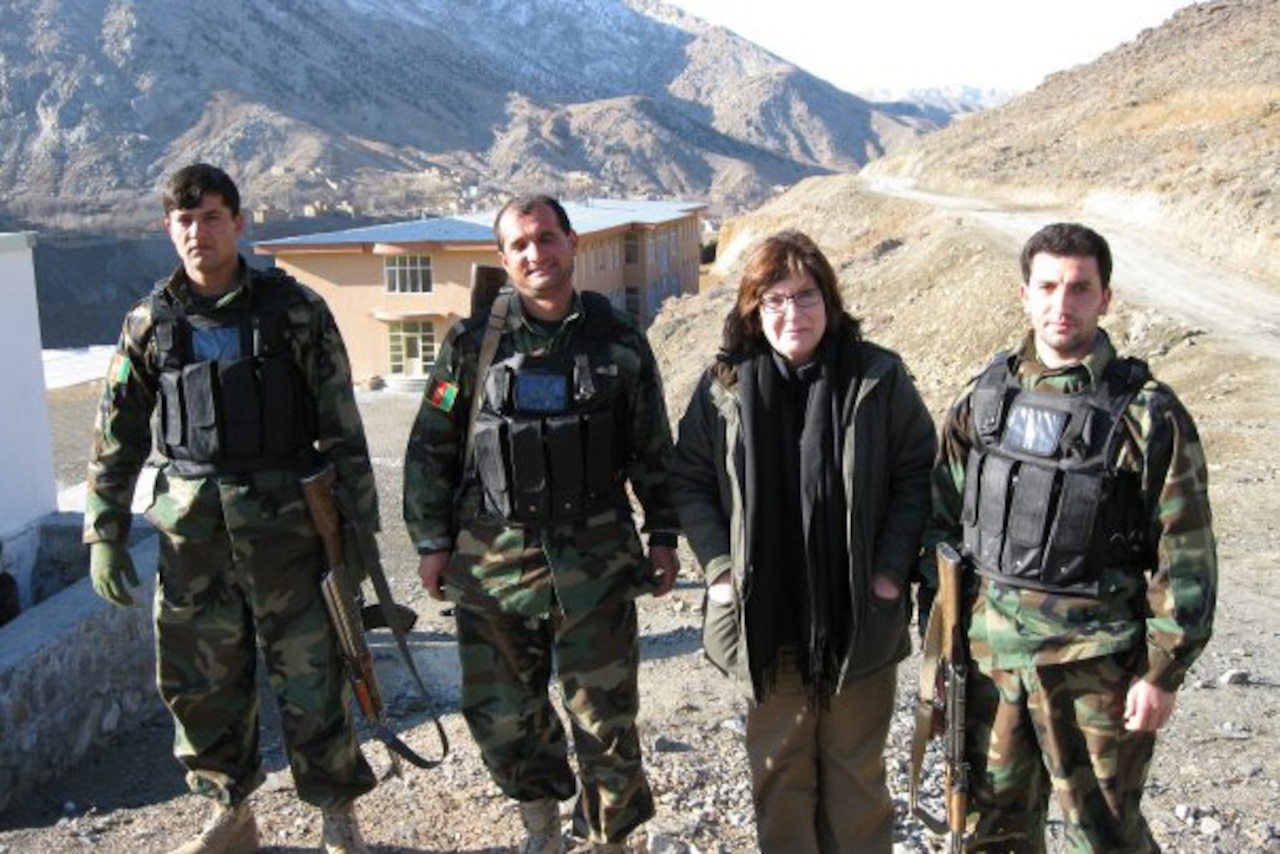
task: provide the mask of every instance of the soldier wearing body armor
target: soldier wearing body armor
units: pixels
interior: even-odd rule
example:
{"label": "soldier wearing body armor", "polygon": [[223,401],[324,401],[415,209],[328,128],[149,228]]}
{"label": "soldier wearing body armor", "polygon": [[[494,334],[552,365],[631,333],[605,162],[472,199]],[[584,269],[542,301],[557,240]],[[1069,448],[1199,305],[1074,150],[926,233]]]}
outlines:
{"label": "soldier wearing body armor", "polygon": [[1216,599],[1217,569],[1204,455],[1194,423],[1171,389],[1153,379],[1144,361],[1119,357],[1098,322],[1112,300],[1110,248],[1099,234],[1078,224],[1059,222],[1037,232],[1022,249],[1020,297],[1032,328],[1016,351],[999,353],[953,404],[946,417],[933,481],[934,509],[925,537],[922,598],[930,598],[935,544],[948,541],[965,556],[970,604],[968,635],[973,663],[967,687],[966,746],[970,786],[968,826],[971,850],[1044,851],[1048,792],[1057,793],[1069,850],[1149,851],[1157,848],[1139,806],[1157,734],[1173,713],[1177,689],[1210,637]]}
{"label": "soldier wearing body armor", "polygon": [[[455,602],[464,715],[495,783],[518,804],[526,835],[522,851],[561,851],[560,802],[573,798],[573,831],[599,851],[620,850],[627,836],[653,815],[653,798],[644,774],[638,732],[638,646],[635,596],[670,591],[678,570],[674,547],[678,523],[668,492],[664,459],[672,444],[656,363],[643,333],[632,318],[595,293],[574,291],[572,280],[577,238],[560,203],[544,195],[510,201],[494,220],[500,258],[515,290],[501,292],[487,312],[455,325],[440,348],[406,451],[404,506],[407,528],[421,556],[418,574],[431,596]],[[570,721],[579,775],[569,765],[566,731],[547,694],[553,668]],[[643,507],[649,554],[641,547],[625,488],[628,482]]]}
{"label": "soldier wearing body armor", "polygon": [[331,463],[368,532],[378,528],[376,491],[344,346],[332,316],[320,297],[282,273],[252,271],[236,251],[243,224],[237,187],[222,170],[199,163],[174,172],[164,190],[165,225],[182,265],[128,312],[100,402],[89,474],[85,524],[94,589],[120,607],[134,604],[128,587],[139,584],[127,543],[135,481],[153,448],[161,460],[148,516],[160,534],[160,563],[155,602],[158,688],[176,723],[175,754],[186,768],[190,789],[213,800],[212,817],[181,852],[250,851],[258,844],[257,828],[246,798],[265,780],[258,749],[257,641],[261,644],[281,714],[285,742],[299,796],[323,812],[322,844],[331,852],[365,851],[353,810],[354,799],[373,788],[376,780],[359,749],[345,697],[338,650],[320,593],[321,551],[297,482],[322,462]]}

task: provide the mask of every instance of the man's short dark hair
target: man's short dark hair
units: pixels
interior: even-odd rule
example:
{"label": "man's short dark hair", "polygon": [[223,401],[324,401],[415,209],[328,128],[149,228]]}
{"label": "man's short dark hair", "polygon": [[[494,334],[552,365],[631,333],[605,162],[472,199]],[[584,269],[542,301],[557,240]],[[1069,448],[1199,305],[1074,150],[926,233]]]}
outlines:
{"label": "man's short dark hair", "polygon": [[168,178],[162,196],[165,214],[175,210],[186,210],[198,207],[206,194],[218,194],[234,216],[240,215],[240,196],[235,183],[223,170],[205,163],[195,163],[179,169]]}
{"label": "man's short dark hair", "polygon": [[1079,223],[1053,223],[1042,228],[1029,239],[1023,248],[1020,259],[1021,271],[1024,284],[1029,282],[1031,266],[1035,255],[1041,253],[1062,257],[1093,257],[1097,262],[1103,287],[1109,287],[1112,269],[1112,258],[1108,243],[1099,233]]}
{"label": "man's short dark hair", "polygon": [[558,200],[546,194],[528,194],[519,196],[510,200],[498,211],[493,224],[493,231],[500,250],[504,249],[502,236],[500,230],[500,224],[503,218],[508,212],[513,211],[521,215],[529,215],[539,206],[545,206],[553,212],[562,231],[567,235],[572,231],[570,220],[564,208]]}

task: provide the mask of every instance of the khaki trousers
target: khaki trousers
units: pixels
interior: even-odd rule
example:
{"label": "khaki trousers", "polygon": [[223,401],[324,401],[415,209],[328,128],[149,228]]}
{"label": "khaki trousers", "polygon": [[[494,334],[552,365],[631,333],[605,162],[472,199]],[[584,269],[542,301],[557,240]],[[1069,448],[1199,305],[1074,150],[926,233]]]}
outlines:
{"label": "khaki trousers", "polygon": [[753,783],[753,794],[759,845],[762,852],[888,852],[892,850],[893,804],[886,785],[883,755],[894,707],[897,665],[891,665],[846,686],[824,710],[811,708],[798,672],[783,666],[774,689],[764,701],[751,704],[747,716],[746,742]]}

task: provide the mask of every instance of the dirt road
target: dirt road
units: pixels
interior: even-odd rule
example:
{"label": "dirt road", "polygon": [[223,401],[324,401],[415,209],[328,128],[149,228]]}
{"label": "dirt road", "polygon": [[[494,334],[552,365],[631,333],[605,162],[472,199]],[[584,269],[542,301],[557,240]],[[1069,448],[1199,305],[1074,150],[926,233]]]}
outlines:
{"label": "dirt road", "polygon": [[1177,245],[1155,228],[1137,226],[1112,217],[1053,209],[1008,210],[978,200],[935,194],[913,189],[907,182],[883,178],[864,182],[866,187],[874,192],[918,202],[968,218],[997,236],[1016,254],[1026,239],[1047,221],[1083,221],[1106,236],[1114,257],[1113,285],[1118,298],[1159,309],[1185,325],[1227,338],[1241,351],[1280,362],[1280,285],[1231,269]]}

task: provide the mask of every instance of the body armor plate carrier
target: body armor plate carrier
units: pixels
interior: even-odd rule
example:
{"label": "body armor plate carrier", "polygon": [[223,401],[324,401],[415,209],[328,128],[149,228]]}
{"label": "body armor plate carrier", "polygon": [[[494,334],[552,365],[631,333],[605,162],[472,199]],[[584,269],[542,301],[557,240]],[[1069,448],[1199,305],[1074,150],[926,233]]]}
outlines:
{"label": "body armor plate carrier", "polygon": [[156,444],[177,474],[190,477],[238,473],[275,468],[291,469],[306,465],[315,439],[315,406],[284,334],[289,306],[297,299],[296,289],[283,273],[275,271],[254,277],[249,305],[218,310],[211,314],[190,310],[171,296],[161,281],[151,296],[159,374],[159,412],[155,424]]}
{"label": "body armor plate carrier", "polygon": [[[614,339],[613,309],[606,297],[583,291],[581,298],[586,316],[575,345],[547,355],[514,354],[505,332],[497,357],[484,378],[484,399],[473,428],[474,470],[465,477],[469,486],[480,486],[480,516],[508,524],[538,527],[575,521],[608,509],[625,507],[623,433],[616,414],[622,394],[618,369],[609,352]],[[483,333],[486,316],[468,322],[476,334]]]}
{"label": "body armor plate carrier", "polygon": [[1001,353],[979,378],[971,398],[976,440],[968,458],[962,518],[965,550],[980,573],[1018,587],[1097,596],[1101,569],[1120,567],[1138,570],[1147,564],[1147,549],[1138,474],[1116,470],[1116,463],[1124,436],[1123,414],[1150,375],[1145,363],[1136,359],[1113,359],[1095,389],[1071,395],[1022,390],[1009,357]]}

